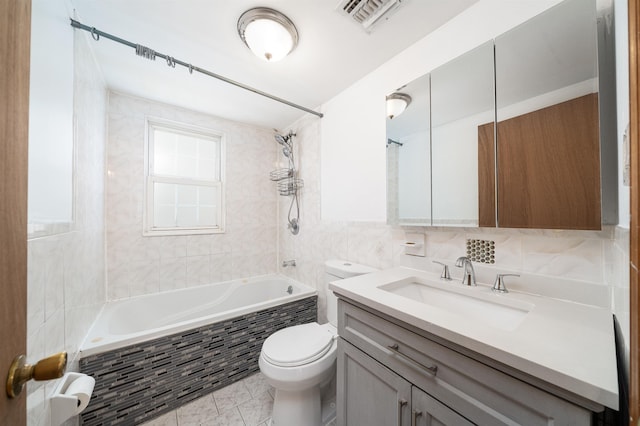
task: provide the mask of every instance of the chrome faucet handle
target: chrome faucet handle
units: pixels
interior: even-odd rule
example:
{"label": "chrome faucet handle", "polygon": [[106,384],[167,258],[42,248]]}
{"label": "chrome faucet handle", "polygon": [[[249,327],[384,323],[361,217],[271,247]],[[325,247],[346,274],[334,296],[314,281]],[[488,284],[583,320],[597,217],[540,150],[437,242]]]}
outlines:
{"label": "chrome faucet handle", "polygon": [[443,266],[443,269],[440,278],[442,280],[451,281],[452,279],[450,275],[449,266],[446,264],[442,262],[436,261],[434,259],[433,263],[439,264]]}
{"label": "chrome faucet handle", "polygon": [[504,279],[505,276],[513,276],[518,277],[521,275],[517,274],[497,274],[496,279],[492,288],[492,291],[502,293],[508,293],[508,291],[505,284]]}

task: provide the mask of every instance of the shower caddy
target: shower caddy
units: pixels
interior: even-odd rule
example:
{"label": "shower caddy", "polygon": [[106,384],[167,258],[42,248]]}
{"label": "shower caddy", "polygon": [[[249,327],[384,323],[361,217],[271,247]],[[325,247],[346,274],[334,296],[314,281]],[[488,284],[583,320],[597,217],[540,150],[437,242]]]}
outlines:
{"label": "shower caddy", "polygon": [[[270,174],[270,179],[277,183],[277,189],[280,196],[292,196],[291,202],[288,213],[288,228],[294,236],[299,233],[299,219],[300,213],[298,196],[298,192],[304,185],[303,180],[297,177],[297,171],[295,165],[293,145],[293,137],[297,135],[291,131],[285,136],[276,133],[275,138],[282,147],[283,154],[288,160],[288,167],[275,169]],[[292,218],[292,214],[294,203],[296,208],[295,214]]]}

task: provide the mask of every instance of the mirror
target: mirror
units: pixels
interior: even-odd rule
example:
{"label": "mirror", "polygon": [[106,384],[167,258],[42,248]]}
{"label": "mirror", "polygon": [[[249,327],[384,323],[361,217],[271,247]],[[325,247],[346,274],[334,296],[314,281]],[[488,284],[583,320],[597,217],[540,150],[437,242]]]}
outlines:
{"label": "mirror", "polygon": [[431,77],[432,131],[432,186],[433,226],[478,226],[478,201],[479,197],[478,182],[478,126],[494,121],[495,114],[494,69],[493,42],[489,41],[432,71]]}
{"label": "mirror", "polygon": [[598,108],[598,38],[595,0],[567,0],[496,38],[497,168],[497,217],[499,227],[558,229],[601,229],[600,142]]}
{"label": "mirror", "polygon": [[387,141],[387,215],[389,224],[418,225],[431,225],[431,185],[430,162],[430,75],[425,75],[398,89],[395,93],[402,93],[410,96],[411,102],[402,113],[391,118],[387,117],[386,135]]}
{"label": "mirror", "polygon": [[[548,229],[600,229],[602,224],[617,224],[617,147],[613,13],[611,8],[597,10],[595,0],[566,0],[496,38],[495,45],[490,41],[430,72],[431,139],[421,151],[406,155],[412,160],[399,160],[406,145],[388,146],[388,217],[391,224],[418,224],[440,226],[470,226]],[[409,124],[405,129],[400,116],[387,121],[387,139],[398,140],[415,132]],[[408,205],[419,205],[420,209],[409,210]]]}

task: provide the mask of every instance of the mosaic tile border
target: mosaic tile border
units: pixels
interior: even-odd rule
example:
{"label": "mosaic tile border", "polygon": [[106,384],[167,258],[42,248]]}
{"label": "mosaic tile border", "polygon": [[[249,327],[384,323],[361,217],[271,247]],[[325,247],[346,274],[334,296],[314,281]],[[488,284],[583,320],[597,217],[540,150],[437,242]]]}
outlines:
{"label": "mosaic tile border", "polygon": [[81,415],[81,424],[90,426],[139,424],[165,413],[259,371],[258,360],[262,344],[266,338],[274,332],[288,326],[317,321],[317,295],[307,298],[220,322],[80,359],[80,371],[97,379],[90,405]]}

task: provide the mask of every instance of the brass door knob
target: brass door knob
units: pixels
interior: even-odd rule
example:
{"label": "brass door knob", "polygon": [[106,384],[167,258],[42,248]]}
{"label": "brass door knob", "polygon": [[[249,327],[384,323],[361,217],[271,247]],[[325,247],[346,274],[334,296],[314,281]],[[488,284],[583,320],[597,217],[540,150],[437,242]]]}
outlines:
{"label": "brass door knob", "polygon": [[7,378],[6,389],[9,398],[15,398],[20,394],[26,382],[32,379],[39,381],[56,379],[63,376],[66,368],[67,356],[67,352],[61,352],[38,361],[35,365],[26,364],[26,355],[18,355],[11,364]]}

